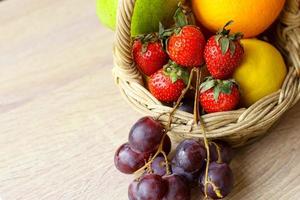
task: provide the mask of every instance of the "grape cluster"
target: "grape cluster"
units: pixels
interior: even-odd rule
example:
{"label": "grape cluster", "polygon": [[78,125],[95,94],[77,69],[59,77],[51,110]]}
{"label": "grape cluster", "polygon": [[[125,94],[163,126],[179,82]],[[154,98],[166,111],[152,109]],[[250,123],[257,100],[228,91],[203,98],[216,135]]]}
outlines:
{"label": "grape cluster", "polygon": [[[197,141],[190,139],[186,139],[179,144],[176,149],[176,153],[172,160],[172,172],[181,176],[185,178],[188,182],[191,187],[199,185],[202,192],[205,194],[205,165],[207,160],[207,156],[205,146],[203,141]],[[224,142],[218,141],[209,142],[210,157],[210,161],[208,170],[207,195],[208,196],[213,199],[221,199],[225,197],[229,194],[232,189],[233,185],[233,174],[231,169],[230,169],[229,165],[233,157],[233,151],[231,147]]]}
{"label": "grape cluster", "polygon": [[[167,156],[171,150],[171,141],[164,128],[158,121],[150,117],[143,117],[134,124],[129,133],[129,137],[128,142],[120,146],[115,155],[114,160],[116,168],[120,171],[127,174],[131,174],[139,172],[140,177],[136,179],[129,185],[128,192],[129,200],[191,200],[191,188],[197,186],[205,193],[205,168],[207,160],[207,152],[203,141],[196,141],[192,139],[183,140],[177,147],[171,162],[169,162]],[[229,164],[233,156],[233,152],[229,145],[221,141],[209,142],[210,158],[210,162],[208,170],[208,178],[206,194],[213,199],[219,199],[228,195],[233,186],[233,174],[229,166]]]}

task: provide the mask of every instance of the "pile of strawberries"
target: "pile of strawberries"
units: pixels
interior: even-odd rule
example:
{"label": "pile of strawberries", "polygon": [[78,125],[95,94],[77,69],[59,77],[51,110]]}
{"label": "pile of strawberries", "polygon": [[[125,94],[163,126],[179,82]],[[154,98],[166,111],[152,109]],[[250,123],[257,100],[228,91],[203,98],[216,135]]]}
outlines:
{"label": "pile of strawberries", "polygon": [[235,81],[231,78],[235,70],[240,64],[244,54],[244,50],[240,42],[242,35],[241,33],[231,34],[227,27],[233,22],[230,21],[214,35],[207,40],[205,38],[199,27],[183,23],[175,23],[178,25],[166,30],[161,26],[159,33],[154,33],[147,35],[138,37],[134,40],[132,52],[134,60],[140,71],[146,76],[147,85],[152,95],[162,102],[167,103],[176,102],[188,84],[191,69],[197,67],[208,70],[210,74],[200,86],[200,90],[199,101],[203,110],[207,113],[227,111],[236,109],[239,105],[240,97],[239,87]]}

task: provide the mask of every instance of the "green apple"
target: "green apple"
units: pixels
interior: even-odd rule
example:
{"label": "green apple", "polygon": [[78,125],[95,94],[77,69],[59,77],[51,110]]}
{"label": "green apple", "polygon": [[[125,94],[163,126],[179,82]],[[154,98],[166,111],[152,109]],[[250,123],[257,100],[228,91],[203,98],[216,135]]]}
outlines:
{"label": "green apple", "polygon": [[97,14],[102,24],[109,28],[113,30],[115,29],[116,22],[116,18],[118,5],[118,0],[97,0]]}
{"label": "green apple", "polygon": [[[178,0],[136,0],[136,1],[132,18],[131,29],[131,34],[133,37],[142,34],[154,32],[157,32],[159,27],[159,21],[165,26],[169,26],[173,24],[173,16],[177,8]],[[101,22],[106,26],[114,30],[116,25],[116,14],[118,7],[118,0],[97,0],[97,13],[99,17]]]}

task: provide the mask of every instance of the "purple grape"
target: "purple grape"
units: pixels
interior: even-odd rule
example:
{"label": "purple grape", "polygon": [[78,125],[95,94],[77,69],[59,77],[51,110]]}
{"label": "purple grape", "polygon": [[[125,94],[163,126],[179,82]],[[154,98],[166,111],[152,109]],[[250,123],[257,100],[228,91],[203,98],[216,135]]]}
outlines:
{"label": "purple grape", "polygon": [[183,168],[178,167],[174,164],[172,162],[172,173],[180,176],[185,180],[187,184],[191,186],[195,185],[195,183],[196,183],[198,179],[200,174],[200,170],[199,170],[192,172],[187,172],[182,169]]}
{"label": "purple grape", "polygon": [[171,144],[171,140],[169,136],[167,135],[166,134],[163,145],[163,150],[166,154],[167,155],[170,153],[172,145]]}
{"label": "purple grape", "polygon": [[114,162],[117,169],[122,172],[126,174],[131,174],[138,170],[138,169],[142,167],[149,158],[149,155],[141,153],[138,153],[132,150],[129,145],[128,143],[124,143],[116,152],[114,158]]}
{"label": "purple grape", "polygon": [[211,157],[210,155],[211,161],[218,161],[219,159],[218,152],[217,148],[219,148],[220,154],[220,162],[223,163],[223,162],[229,164],[230,164],[231,160],[233,159],[234,153],[233,149],[230,146],[230,145],[224,142],[220,141],[215,141],[211,143],[210,147]]}
{"label": "purple grape", "polygon": [[137,181],[133,181],[129,186],[128,191],[128,196],[129,200],[138,200],[137,191],[138,193],[137,187],[138,183]]}
{"label": "purple grape", "polygon": [[[211,141],[210,143],[209,141],[210,155],[210,162],[217,161],[217,162],[230,164],[231,160],[233,159],[234,153],[233,149],[230,146],[230,145],[225,142],[221,141]],[[204,145],[204,141],[200,141],[201,144]],[[219,148],[219,152],[218,154],[218,150]],[[219,157],[220,154],[220,159]]]}
{"label": "purple grape", "polygon": [[168,190],[163,199],[164,200],[190,200],[191,198],[191,192],[189,187],[186,183],[184,179],[181,176],[174,174],[171,175],[163,177],[163,179],[167,182],[168,186]]}
{"label": "purple grape", "polygon": [[[234,180],[232,171],[227,163],[219,163],[213,162],[209,164],[208,179],[212,184],[208,184],[207,189],[207,195],[213,199],[221,199],[227,196],[231,191],[233,187]],[[200,186],[203,193],[204,193],[205,173],[204,171],[200,176],[199,180]]]}
{"label": "purple grape", "polygon": [[157,121],[150,117],[143,117],[134,124],[130,131],[129,136],[129,143],[132,149],[136,151],[136,152],[147,153],[155,151],[158,147],[161,141],[164,134],[164,129],[162,125]]}
{"label": "purple grape", "polygon": [[138,190],[138,200],[162,200],[167,191],[167,185],[165,181],[163,180],[161,176],[154,174],[148,174],[144,176],[143,176],[138,184],[137,188]]}
{"label": "purple grape", "polygon": [[184,171],[189,172],[193,172],[201,169],[204,163],[205,163],[206,155],[206,151],[204,147],[199,143],[194,140],[190,139],[186,139],[179,144],[176,149],[176,154],[174,158],[176,165],[177,166],[183,169]]}
{"label": "purple grape", "polygon": [[158,158],[157,156],[151,164],[151,167],[153,171],[153,173],[158,175],[162,176],[167,174],[166,169],[166,162],[164,157],[162,156],[158,156]]}
{"label": "purple grape", "polygon": [[181,103],[181,104],[178,108],[179,110],[187,112],[193,114],[194,112],[194,101],[193,99],[185,98],[184,98]]}

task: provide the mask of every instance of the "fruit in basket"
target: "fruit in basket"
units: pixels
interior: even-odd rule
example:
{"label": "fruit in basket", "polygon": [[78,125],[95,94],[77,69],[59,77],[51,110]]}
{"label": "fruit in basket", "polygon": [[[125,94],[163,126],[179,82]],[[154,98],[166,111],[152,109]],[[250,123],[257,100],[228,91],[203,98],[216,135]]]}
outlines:
{"label": "fruit in basket", "polygon": [[164,130],[163,126],[157,121],[150,117],[143,117],[136,122],[131,129],[129,135],[129,141],[128,139],[131,148],[137,152],[146,153],[152,152],[156,150],[158,147],[163,137],[165,131]]}
{"label": "fruit in basket", "polygon": [[189,78],[189,74],[187,70],[182,68],[176,64],[172,62],[170,62],[161,69],[155,73],[151,76],[150,77],[148,81],[148,86],[150,91],[154,97],[163,102],[173,102],[177,100],[186,86],[187,83]]}
{"label": "fruit in basket", "polygon": [[167,51],[171,59],[172,60],[176,63],[184,67],[188,67],[190,68],[200,66],[204,61],[203,55],[205,43],[206,42],[204,37],[202,33],[198,27],[190,25],[188,25],[181,28],[179,28],[175,29],[175,33],[168,39],[167,46]]}
{"label": "fruit in basket", "polygon": [[245,50],[245,54],[242,62],[235,72],[233,76],[235,80],[239,83],[242,101],[246,106],[250,106],[258,100],[274,92],[278,91],[281,87],[286,76],[287,70],[286,66],[284,62],[283,58],[278,50],[270,44],[266,42],[260,40],[254,39],[242,39],[241,42]]}
{"label": "fruit in basket", "polygon": [[[234,179],[232,171],[228,164],[224,163],[219,163],[213,162],[209,164],[208,175],[208,179],[209,181],[207,187],[207,194],[210,198],[215,199],[221,199],[227,196],[231,191],[233,187]],[[202,173],[202,174],[199,179],[200,187],[203,193],[204,193],[205,173]]]}
{"label": "fruit in basket", "polygon": [[226,30],[227,26],[231,25],[232,21],[229,21],[223,28],[218,31],[216,35],[210,37],[205,47],[204,54],[205,61],[207,65],[207,68],[213,77],[219,79],[223,79],[230,78],[234,71],[239,65],[243,57],[244,53],[243,47],[241,46],[240,41],[242,37],[241,33],[230,34],[230,30]]}
{"label": "fruit in basket", "polygon": [[206,81],[202,83],[200,87],[200,91],[199,100],[201,105],[205,112],[209,113],[227,111],[234,110],[237,106],[239,103],[240,98],[240,94],[238,86],[235,82],[234,80],[225,80],[213,79],[212,77],[208,77]]}
{"label": "fruit in basket", "polygon": [[[173,21],[173,16],[177,8],[178,0],[152,0],[150,4],[148,0],[136,0],[133,13],[131,24],[131,34],[133,37],[137,36],[141,34],[145,34],[153,32],[158,32],[159,26],[159,22],[161,22],[166,26],[172,25]],[[97,14],[103,24],[111,29],[115,30],[118,5],[118,0],[97,0]]]}
{"label": "fruit in basket", "polygon": [[115,29],[116,23],[117,12],[118,4],[118,0],[97,0],[97,14],[99,18],[101,23],[107,27],[113,30]]}
{"label": "fruit in basket", "polygon": [[280,13],[284,6],[285,0],[245,0],[241,1],[231,0],[192,0],[192,7],[198,21],[204,26],[208,29],[213,32],[217,31],[219,27],[220,27],[224,24],[230,19],[234,20],[235,24],[231,27],[233,32],[239,31],[243,32],[246,38],[253,37],[257,36],[268,28],[276,19]]}
{"label": "fruit in basket", "polygon": [[134,60],[141,72],[148,76],[152,75],[154,73],[158,70],[162,68],[168,61],[168,55],[163,49],[162,43],[155,34],[150,34],[145,36],[139,37],[134,41],[132,49],[132,52]]}

